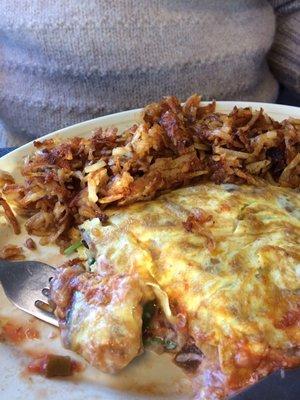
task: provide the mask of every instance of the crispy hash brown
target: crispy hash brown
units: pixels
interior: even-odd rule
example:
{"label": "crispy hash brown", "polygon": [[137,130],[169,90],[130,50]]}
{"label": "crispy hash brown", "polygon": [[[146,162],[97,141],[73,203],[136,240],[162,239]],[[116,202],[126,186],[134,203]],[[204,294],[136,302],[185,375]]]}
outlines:
{"label": "crispy hash brown", "polygon": [[3,194],[7,201],[14,205],[18,214],[28,217],[26,228],[28,233],[40,236],[42,244],[54,242],[62,246],[77,237],[77,232],[74,228],[86,220],[97,216],[104,222],[106,218],[104,210],[109,205],[121,205],[152,198],[162,191],[205,179],[218,183],[248,183],[252,185],[259,185],[266,181],[275,185],[297,188],[300,183],[300,120],[290,118],[280,123],[271,119],[262,109],[255,111],[250,108],[234,108],[229,116],[215,111],[215,102],[202,106],[200,96],[192,95],[182,106],[176,97],[165,97],[161,102],[151,104],[145,107],[141,124],[133,126],[124,132],[119,132],[114,128],[103,130],[99,127],[90,138],[81,138],[77,137],[60,142],[50,139],[35,143],[36,152],[27,158],[22,168],[25,183],[21,185],[10,182],[7,176],[0,180]]}
{"label": "crispy hash brown", "polygon": [[9,260],[24,260],[25,258],[22,247],[8,244],[9,245],[7,245],[0,249],[0,259]]}

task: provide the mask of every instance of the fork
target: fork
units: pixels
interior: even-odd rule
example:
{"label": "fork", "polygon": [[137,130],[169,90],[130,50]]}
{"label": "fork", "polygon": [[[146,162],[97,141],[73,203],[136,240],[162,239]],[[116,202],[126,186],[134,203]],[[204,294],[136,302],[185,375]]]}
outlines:
{"label": "fork", "polygon": [[44,263],[33,261],[24,261],[14,262],[0,259],[0,281],[7,297],[16,307],[54,326],[58,326],[58,323],[54,315],[52,307],[48,304],[48,299],[50,291],[49,287],[49,283],[55,272],[55,268]]}

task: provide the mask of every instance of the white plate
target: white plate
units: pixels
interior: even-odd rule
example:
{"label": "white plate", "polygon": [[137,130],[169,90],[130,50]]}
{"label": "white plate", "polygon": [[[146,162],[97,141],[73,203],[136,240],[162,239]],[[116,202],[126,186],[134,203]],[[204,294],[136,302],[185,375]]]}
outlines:
{"label": "white plate", "polygon": [[[16,347],[0,342],[0,399],[29,399],[57,400],[61,398],[74,400],[111,399],[136,399],[149,398],[151,394],[157,398],[191,398],[191,392],[189,382],[178,368],[172,363],[167,355],[158,356],[149,352],[140,357],[121,373],[115,376],[107,375],[89,366],[83,373],[71,379],[56,379],[48,380],[38,376],[24,376],[23,372],[29,360],[27,353],[31,350],[53,352],[57,354],[68,354],[75,358],[81,360],[75,354],[62,348],[58,337],[50,338],[53,333],[57,335],[57,329],[31,318],[10,304],[0,288],[0,322],[6,317],[21,325],[26,321],[36,327],[41,335],[41,339],[27,341],[22,346]],[[114,126],[120,130],[124,130],[141,119],[141,110],[132,110],[98,118],[68,127],[45,136],[44,138],[62,137],[63,138],[90,134],[96,128]],[[240,107],[250,106],[256,109],[262,108],[274,119],[281,120],[289,117],[300,118],[300,108],[287,106],[263,103],[229,102],[217,102],[217,110],[223,112],[230,112],[235,104]],[[19,170],[23,157],[33,151],[33,142],[23,146],[0,159],[0,168],[11,173],[18,179],[20,178]],[[27,252],[26,257],[46,262],[53,265],[62,263],[63,259],[54,246],[39,247],[34,253]],[[23,227],[21,235],[14,236],[2,217],[0,217],[0,247],[9,243],[14,244],[23,243],[28,236]]]}

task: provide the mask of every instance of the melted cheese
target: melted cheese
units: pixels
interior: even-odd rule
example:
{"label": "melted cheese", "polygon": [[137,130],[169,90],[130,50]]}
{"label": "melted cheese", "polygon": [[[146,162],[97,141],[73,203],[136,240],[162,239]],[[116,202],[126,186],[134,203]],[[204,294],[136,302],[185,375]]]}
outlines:
{"label": "melted cheese", "polygon": [[[292,190],[268,185],[261,187],[207,184],[180,189],[161,196],[157,199],[109,211],[109,225],[103,227],[98,220],[87,221],[82,226],[97,259],[92,269],[104,275],[108,267],[119,273],[137,273],[145,280],[157,283],[167,294],[171,304],[176,304],[179,310],[187,316],[190,335],[194,338],[198,347],[205,353],[207,346],[217,349],[221,368],[230,381],[237,380],[232,386],[240,387],[253,379],[253,373],[264,360],[263,374],[275,367],[300,364],[300,357],[289,357],[289,352],[300,343],[299,314],[300,264],[300,249],[299,194]],[[208,249],[206,237],[196,232],[188,232],[182,224],[194,210],[200,208],[213,217],[213,224],[207,228],[215,241],[215,249]]]}
{"label": "melted cheese", "polygon": [[119,276],[115,275],[103,278],[89,273],[84,273],[79,276],[81,280],[68,305],[67,317],[61,325],[63,342],[65,346],[82,355],[91,364],[105,372],[114,373],[119,371],[142,352],[142,300],[143,294],[138,280],[126,275]]}

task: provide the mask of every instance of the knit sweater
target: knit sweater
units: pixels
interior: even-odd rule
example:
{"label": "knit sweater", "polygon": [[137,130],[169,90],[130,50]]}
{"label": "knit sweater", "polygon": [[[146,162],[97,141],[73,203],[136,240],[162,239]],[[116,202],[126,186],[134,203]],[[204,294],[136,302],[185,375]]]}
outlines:
{"label": "knit sweater", "polygon": [[[203,94],[205,99],[264,101],[271,102],[276,99],[279,81],[300,93],[299,42],[300,10],[299,0],[135,0],[0,0],[0,119],[5,126],[0,132],[0,145],[18,145],[60,128],[94,117],[142,106],[170,94],[175,95],[182,99],[196,92]],[[269,62],[267,64],[267,55],[272,45]]]}

